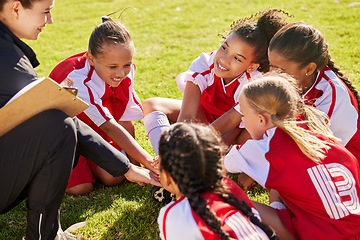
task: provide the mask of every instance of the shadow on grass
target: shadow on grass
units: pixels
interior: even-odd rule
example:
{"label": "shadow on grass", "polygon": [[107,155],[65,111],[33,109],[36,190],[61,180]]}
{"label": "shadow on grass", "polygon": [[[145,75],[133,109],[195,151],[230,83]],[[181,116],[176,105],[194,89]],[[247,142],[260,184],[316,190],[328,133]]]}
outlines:
{"label": "shadow on grass", "polygon": [[106,187],[100,184],[96,184],[93,192],[85,196],[71,196],[67,195],[64,199],[61,210],[61,222],[64,229],[77,222],[84,221],[88,221],[87,225],[76,232],[86,239],[159,239],[159,234],[157,222],[157,218],[161,207],[166,204],[160,204],[154,201],[151,196],[151,185],[142,187],[135,183],[125,182],[124,184],[114,187]]}
{"label": "shadow on grass", "polygon": [[[155,202],[152,198],[150,193],[151,187],[149,186],[139,192],[135,195],[122,194],[121,198],[122,196],[128,200],[125,203],[120,200],[114,203],[112,207],[114,211],[118,211],[115,219],[111,226],[109,226],[106,232],[102,235],[100,239],[126,239],[130,240],[141,239],[159,239],[159,233],[157,221],[157,218],[161,207],[166,205]],[[124,209],[122,205],[123,204],[127,205]]]}
{"label": "shadow on grass", "polygon": [[[112,187],[107,187],[101,184],[95,184],[94,191],[87,195],[83,196],[79,196],[65,195],[60,208],[61,225],[64,230],[73,224],[78,222],[87,221],[88,225],[75,232],[80,235],[86,239],[104,239],[108,240],[115,239],[133,240],[144,239],[159,239],[159,233],[157,219],[160,210],[165,203],[161,204],[154,201],[151,196],[151,185],[142,187],[134,183],[126,182],[118,186]],[[25,235],[26,223],[26,209],[25,202],[22,203],[6,214],[0,216],[0,239],[20,239]],[[246,192],[251,199],[260,202],[267,203],[268,199],[268,192],[258,185]],[[236,175],[232,175],[233,180],[236,180]]]}
{"label": "shadow on grass", "polygon": [[[82,196],[65,195],[60,208],[60,214],[62,229],[65,229],[78,222],[87,221],[88,225],[76,231],[76,234],[79,234],[86,239],[159,239],[158,234],[157,217],[160,209],[164,204],[160,204],[154,201],[151,196],[151,185],[142,187],[134,183],[126,182],[116,187],[107,187],[101,184],[95,184],[94,191],[89,194]],[[16,239],[20,239],[25,236],[26,226],[26,205],[24,200],[23,202],[7,213],[0,216],[0,239],[5,239],[9,240]]]}

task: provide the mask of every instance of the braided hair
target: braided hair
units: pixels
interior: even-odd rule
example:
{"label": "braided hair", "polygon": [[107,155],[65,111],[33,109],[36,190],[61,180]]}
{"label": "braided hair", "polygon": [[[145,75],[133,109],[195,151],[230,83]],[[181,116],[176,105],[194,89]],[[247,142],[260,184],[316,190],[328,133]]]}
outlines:
{"label": "braided hair", "polygon": [[160,171],[164,170],[168,172],[178,186],[182,194],[187,197],[192,208],[205,222],[211,229],[215,233],[219,235],[221,239],[229,239],[228,234],[221,229],[221,223],[215,215],[208,209],[205,199],[200,194],[207,192],[213,192],[217,194],[226,202],[240,210],[252,223],[258,226],[272,239],[277,239],[277,237],[271,229],[256,218],[247,204],[234,197],[231,193],[222,186],[222,174],[221,160],[225,152],[225,146],[217,132],[212,128],[203,125],[192,123],[176,123],[171,126],[170,129],[161,136],[159,145],[160,165]]}

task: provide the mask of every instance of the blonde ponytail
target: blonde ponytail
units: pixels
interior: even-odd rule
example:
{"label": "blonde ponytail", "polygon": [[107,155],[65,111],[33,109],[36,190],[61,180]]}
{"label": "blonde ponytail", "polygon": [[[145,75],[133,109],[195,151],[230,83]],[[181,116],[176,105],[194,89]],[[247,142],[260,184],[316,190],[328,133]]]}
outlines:
{"label": "blonde ponytail", "polygon": [[[248,100],[257,112],[262,113],[270,113],[272,122],[287,133],[295,142],[302,152],[314,162],[319,163],[325,157],[327,152],[330,147],[328,142],[322,140],[315,135],[322,134],[334,140],[338,140],[333,135],[329,127],[329,120],[326,114],[310,106],[306,105],[300,101],[295,85],[293,84],[294,80],[289,75],[277,73],[269,73],[262,78],[248,84],[244,87],[243,92]],[[299,120],[300,118],[305,120]]]}
{"label": "blonde ponytail", "polygon": [[330,147],[327,144],[327,142],[321,140],[304,128],[299,126],[299,124],[305,124],[308,126],[309,121],[286,121],[276,120],[272,119],[272,122],[287,133],[295,142],[300,149],[305,155],[316,163],[320,163],[323,158],[324,158],[327,151]]}

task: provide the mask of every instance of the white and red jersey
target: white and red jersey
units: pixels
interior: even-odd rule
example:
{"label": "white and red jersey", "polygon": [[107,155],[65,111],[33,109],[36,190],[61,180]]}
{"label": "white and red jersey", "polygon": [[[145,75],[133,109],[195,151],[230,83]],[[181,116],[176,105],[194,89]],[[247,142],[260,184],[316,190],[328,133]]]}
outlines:
{"label": "white and red jersey", "polygon": [[[160,210],[158,221],[161,239],[166,240],[188,239],[186,240],[204,239],[211,240],[220,239],[219,235],[214,233],[206,224],[204,220],[197,214],[193,211],[187,198],[185,197],[181,197],[174,201],[168,204]],[[206,193],[201,195],[206,199],[206,204],[210,207],[210,211],[216,214],[216,215],[221,221],[223,231],[228,233],[233,239],[246,239],[250,240],[261,239],[269,239],[265,233],[257,226],[251,223],[249,219],[242,214],[240,210],[225,202],[215,193]],[[234,196],[240,200],[246,202],[251,208],[256,217],[260,219],[259,214],[248,197],[238,185],[228,178],[223,178],[223,185],[227,187]]]}
{"label": "white and red jersey", "polygon": [[323,136],[317,135],[320,139],[330,142],[331,147],[321,163],[317,164],[301,152],[297,145],[288,134],[278,127],[268,129],[261,140],[248,140],[242,146],[235,145],[224,158],[225,168],[230,172],[244,172],[264,187],[277,190],[287,206],[292,215],[290,222],[282,219],[289,229],[295,229],[294,235],[299,239],[358,239],[360,235],[360,204],[359,200],[360,192],[359,165],[356,158],[340,144],[333,141]]}
{"label": "white and red jersey", "polygon": [[214,70],[214,58],[216,51],[209,53],[202,53],[199,57],[194,60],[187,71],[178,75],[176,79],[179,89],[184,92],[185,86],[187,81],[191,81],[200,88],[201,93],[200,108],[204,113],[209,123],[211,123],[234,106],[238,101],[239,95],[242,87],[252,79],[262,76],[262,74],[257,70],[250,73],[245,72],[233,80],[229,83],[225,85],[223,79],[215,75]]}
{"label": "white and red jersey", "polygon": [[117,121],[128,121],[139,120],[143,118],[143,111],[141,102],[133,87],[135,70],[135,65],[131,65],[131,71],[118,87],[111,87],[100,78],[92,66],[88,63],[85,52],[83,52],[68,58],[59,63],[51,72],[49,77],[58,82],[62,82],[67,76],[74,80],[74,85],[78,90],[78,96],[90,105],[83,113],[77,116],[86,123],[102,136],[106,140],[114,145],[117,145],[98,127],[101,125],[112,118],[113,118]]}
{"label": "white and red jersey", "polygon": [[302,97],[305,103],[312,106],[328,115],[330,119],[330,129],[337,138],[341,139],[340,143],[356,156],[360,164],[360,121],[357,101],[354,95],[342,81],[336,75],[332,70],[326,67],[318,73],[317,79],[313,85]]}

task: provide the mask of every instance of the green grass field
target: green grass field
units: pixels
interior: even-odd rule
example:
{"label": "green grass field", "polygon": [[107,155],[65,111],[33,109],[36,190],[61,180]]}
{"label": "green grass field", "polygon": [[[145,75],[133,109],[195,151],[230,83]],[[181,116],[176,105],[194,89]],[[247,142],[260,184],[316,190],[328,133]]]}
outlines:
{"label": "green grass field", "polygon": [[[121,20],[130,29],[136,48],[134,62],[137,67],[135,82],[135,88],[142,101],[150,97],[157,96],[181,99],[182,95],[175,82],[175,78],[178,73],[186,71],[193,59],[203,52],[208,52],[218,48],[222,40],[218,34],[228,30],[231,23],[236,19],[248,16],[260,10],[271,8],[282,9],[294,15],[289,21],[303,21],[312,24],[322,32],[330,46],[330,53],[346,75],[359,87],[360,77],[360,4],[352,6],[353,1],[328,0],[281,1],[277,0],[272,1],[260,0],[249,1],[209,0],[186,1],[182,0],[163,1],[155,0],[105,0],[101,1],[89,0],[62,0],[56,2],[53,11],[54,23],[46,27],[38,40],[28,42],[34,49],[41,63],[37,70],[40,76],[47,76],[55,65],[65,58],[82,51],[86,51],[88,39],[93,28],[101,22],[101,16],[122,9],[129,8],[121,15]],[[106,187],[96,183],[95,191],[85,196],[65,196],[61,209],[61,221],[64,229],[78,221],[87,221],[88,225],[76,231],[86,239],[158,239],[157,215],[163,205],[153,202],[150,193],[151,186],[142,187],[136,184],[128,182],[116,187]],[[24,202],[10,212],[0,216],[0,239],[20,239],[25,235],[26,221],[26,208]],[[149,152],[153,152],[141,121],[137,121],[136,126],[137,141]],[[267,192],[257,187],[254,191],[248,193],[251,199],[267,203]],[[118,18],[118,14],[112,18]]]}

